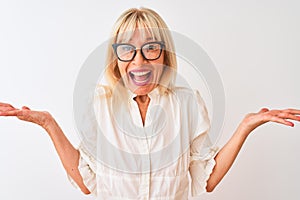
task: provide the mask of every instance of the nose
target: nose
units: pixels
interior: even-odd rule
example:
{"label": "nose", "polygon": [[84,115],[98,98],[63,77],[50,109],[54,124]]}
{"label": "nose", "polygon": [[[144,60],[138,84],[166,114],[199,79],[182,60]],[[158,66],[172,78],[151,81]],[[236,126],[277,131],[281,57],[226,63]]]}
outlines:
{"label": "nose", "polygon": [[138,66],[142,65],[146,60],[143,56],[141,50],[139,49],[135,50],[137,51],[135,56],[133,60],[132,59],[132,63]]}

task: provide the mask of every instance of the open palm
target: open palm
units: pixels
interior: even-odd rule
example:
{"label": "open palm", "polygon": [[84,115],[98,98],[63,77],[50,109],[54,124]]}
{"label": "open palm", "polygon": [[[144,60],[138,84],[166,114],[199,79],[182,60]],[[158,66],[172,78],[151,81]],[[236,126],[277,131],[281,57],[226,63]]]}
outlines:
{"label": "open palm", "polygon": [[47,118],[50,114],[48,112],[44,111],[34,111],[25,106],[24,106],[20,109],[16,108],[9,104],[0,102],[0,116],[14,116],[20,119],[21,120],[31,122],[39,125],[43,127],[44,127],[47,121]]}

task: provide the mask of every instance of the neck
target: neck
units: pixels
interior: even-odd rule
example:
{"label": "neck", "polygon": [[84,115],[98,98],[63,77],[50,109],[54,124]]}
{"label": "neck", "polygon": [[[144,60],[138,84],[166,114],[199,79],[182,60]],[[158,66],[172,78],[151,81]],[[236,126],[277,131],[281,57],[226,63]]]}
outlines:
{"label": "neck", "polygon": [[148,95],[139,95],[134,98],[138,103],[146,104],[145,103],[147,104],[150,100],[150,97],[149,99]]}
{"label": "neck", "polygon": [[151,99],[147,96],[149,95],[139,95],[137,96],[133,99],[137,102],[141,116],[143,124],[144,126],[145,122],[146,114],[150,100]]}

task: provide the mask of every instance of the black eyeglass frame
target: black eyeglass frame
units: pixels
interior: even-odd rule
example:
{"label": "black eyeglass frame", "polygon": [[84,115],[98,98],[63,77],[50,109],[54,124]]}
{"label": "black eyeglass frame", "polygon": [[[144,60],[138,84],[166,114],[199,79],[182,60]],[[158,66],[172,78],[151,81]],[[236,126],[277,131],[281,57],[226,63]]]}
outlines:
{"label": "black eyeglass frame", "polygon": [[[137,53],[137,50],[141,50],[140,51],[142,55],[145,60],[149,60],[150,61],[159,59],[162,53],[163,49],[165,49],[165,43],[162,41],[151,41],[153,42],[148,42],[143,44],[140,48],[136,48],[134,45],[127,43],[116,43],[112,44],[113,49],[115,54],[120,61],[124,62],[128,62],[132,61],[135,57]],[[142,49],[145,45],[149,45],[150,44],[159,44],[161,48],[160,47],[160,52],[158,56],[156,57],[158,58],[150,59],[146,58],[142,50]],[[128,45],[133,47],[134,49],[134,53],[131,59],[129,60],[124,60],[119,57],[117,51],[118,46],[122,46],[120,45]]]}

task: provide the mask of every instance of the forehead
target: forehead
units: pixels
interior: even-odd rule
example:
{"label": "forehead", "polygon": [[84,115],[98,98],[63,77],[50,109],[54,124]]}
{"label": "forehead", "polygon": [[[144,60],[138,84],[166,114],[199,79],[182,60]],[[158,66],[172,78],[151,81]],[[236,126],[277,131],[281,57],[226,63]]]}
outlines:
{"label": "forehead", "polygon": [[146,42],[152,40],[160,40],[162,39],[160,33],[157,28],[137,28],[133,30],[128,30],[121,32],[117,35],[116,42],[119,43],[123,43],[140,42]]}

